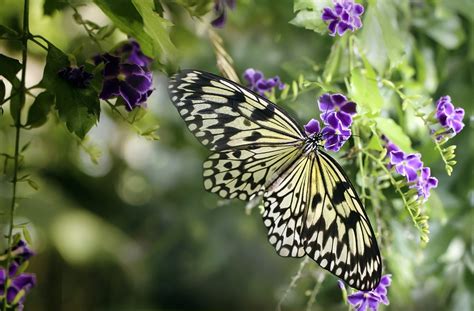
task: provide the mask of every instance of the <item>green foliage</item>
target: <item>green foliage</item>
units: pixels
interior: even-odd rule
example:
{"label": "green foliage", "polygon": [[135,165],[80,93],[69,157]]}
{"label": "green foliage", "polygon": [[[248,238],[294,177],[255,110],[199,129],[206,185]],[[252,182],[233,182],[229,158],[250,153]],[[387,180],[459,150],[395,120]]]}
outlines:
{"label": "green foliage", "polygon": [[383,104],[383,99],[378,88],[376,75],[369,63],[365,62],[365,70],[356,68],[351,71],[350,86],[350,96],[358,105],[358,114],[367,115],[367,117],[373,118],[379,115]]}
{"label": "green foliage", "polygon": [[100,113],[100,105],[97,91],[91,88],[81,89],[75,88],[57,74],[63,68],[70,66],[69,57],[53,45],[49,43],[47,60],[40,86],[49,90],[49,92],[55,96],[55,106],[59,113],[60,118],[64,120],[69,131],[74,134],[83,139],[87,133],[91,128],[98,121]]}
{"label": "green foliage", "polygon": [[140,45],[144,53],[154,58],[163,58],[166,60],[170,60],[174,58],[176,54],[176,49],[171,40],[167,29],[171,26],[170,22],[162,18],[155,10],[153,1],[149,0],[135,0],[131,1],[125,0],[95,0],[95,2],[101,9],[113,22],[119,29],[133,37]]}
{"label": "green foliage", "polygon": [[13,58],[8,57],[2,54],[0,54],[0,75],[4,77],[11,83],[15,86],[17,85],[19,81],[16,77],[16,74],[20,71],[22,67],[21,63],[17,60]]}
{"label": "green foliage", "polygon": [[326,32],[327,27],[321,18],[323,8],[328,7],[332,4],[330,0],[295,0],[294,3],[294,11],[297,15],[289,22],[296,26],[305,28],[322,34]]}
{"label": "green foliage", "polygon": [[46,91],[38,95],[35,99],[33,103],[28,112],[28,117],[27,122],[25,125],[32,128],[41,126],[47,121],[47,117],[54,103],[55,97],[54,95]]}
{"label": "green foliage", "polygon": [[375,119],[377,128],[381,133],[385,135],[388,139],[394,143],[399,147],[405,152],[410,152],[414,149],[411,148],[411,141],[405,132],[394,120],[390,118],[379,117]]}
{"label": "green foliage", "polygon": [[364,22],[365,26],[361,30],[360,38],[362,51],[367,59],[371,64],[379,73],[383,73],[389,66],[392,69],[400,64],[405,53],[406,41],[411,39],[403,26],[398,24],[397,15],[397,11],[395,7],[395,3],[390,1],[370,1],[365,14]]}

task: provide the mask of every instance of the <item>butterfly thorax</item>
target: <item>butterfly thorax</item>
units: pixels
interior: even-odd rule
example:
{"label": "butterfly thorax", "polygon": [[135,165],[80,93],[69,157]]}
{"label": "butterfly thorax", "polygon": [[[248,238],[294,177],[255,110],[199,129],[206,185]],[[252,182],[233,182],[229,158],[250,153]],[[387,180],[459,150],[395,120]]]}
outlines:
{"label": "butterfly thorax", "polygon": [[321,146],[322,136],[320,133],[316,133],[308,136],[306,138],[304,142],[304,146],[303,149],[305,154],[307,154],[311,152],[318,152],[318,151]]}

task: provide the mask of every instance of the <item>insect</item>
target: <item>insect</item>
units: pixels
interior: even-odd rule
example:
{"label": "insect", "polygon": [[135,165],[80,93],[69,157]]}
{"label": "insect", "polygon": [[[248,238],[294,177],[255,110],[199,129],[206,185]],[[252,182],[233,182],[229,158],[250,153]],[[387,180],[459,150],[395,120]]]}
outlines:
{"label": "insect", "polygon": [[231,81],[213,74],[196,70],[184,70],[171,77],[169,84],[169,95],[188,128],[201,143],[213,152],[203,164],[204,188],[226,199],[236,198],[247,201],[263,195],[263,221],[268,231],[268,239],[280,256],[297,257],[309,256],[321,266],[356,289],[367,290],[375,288],[380,281],[382,268],[381,258],[373,230],[363,206],[353,186],[340,165],[321,148],[321,135],[307,135],[298,123],[281,108],[250,90]]}

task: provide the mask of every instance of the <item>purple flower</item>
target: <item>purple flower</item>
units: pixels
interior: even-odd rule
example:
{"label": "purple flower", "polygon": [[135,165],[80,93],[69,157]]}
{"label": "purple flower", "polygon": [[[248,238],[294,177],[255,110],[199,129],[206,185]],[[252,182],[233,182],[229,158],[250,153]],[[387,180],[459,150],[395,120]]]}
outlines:
{"label": "purple flower", "polygon": [[336,126],[329,124],[324,127],[321,133],[323,140],[325,140],[324,147],[327,150],[335,151],[335,152],[339,151],[346,141],[350,138],[351,134],[351,130],[347,128],[344,128],[339,121]]}
{"label": "purple flower", "polygon": [[236,4],[236,0],[215,0],[214,11],[217,16],[211,23],[212,26],[218,28],[223,28],[225,24],[226,20],[226,11],[228,6],[230,9],[234,9]]}
{"label": "purple flower", "polygon": [[348,101],[344,95],[340,94],[332,94],[326,93],[319,98],[318,103],[319,108],[322,113],[321,118],[326,124],[331,123],[333,124],[339,120],[344,128],[348,128],[352,123],[352,117],[356,112],[356,105],[353,101]]}
{"label": "purple flower", "polygon": [[243,77],[248,81],[248,85],[250,89],[256,92],[262,96],[265,96],[265,92],[269,92],[272,88],[277,87],[281,90],[285,88],[285,85],[281,82],[279,77],[277,76],[271,78],[265,79],[263,73],[260,71],[250,68],[245,71]]}
{"label": "purple flower", "polygon": [[311,119],[304,127],[305,131],[307,135],[312,135],[317,134],[319,133],[321,129],[319,121],[314,119]]}
{"label": "purple flower", "polygon": [[460,108],[455,108],[451,101],[450,96],[443,96],[437,101],[436,116],[439,122],[443,127],[452,131],[456,134],[460,132],[464,128],[464,123],[462,122],[464,115],[464,109]]}
{"label": "purple flower", "polygon": [[119,96],[122,97],[126,104],[126,109],[130,111],[144,103],[152,92],[152,73],[145,68],[136,64],[122,63],[119,57],[109,54],[105,54],[100,57],[105,64],[103,72],[104,78],[102,90],[99,96],[102,99],[108,99]]}
{"label": "purple flower", "polygon": [[[26,273],[21,273],[17,275],[9,273],[9,278],[11,281],[6,293],[7,303],[11,305],[14,301],[16,297],[22,290],[27,294],[36,283],[36,277],[34,274]],[[0,268],[0,295],[5,295],[6,270],[4,268]],[[22,310],[23,306],[23,303],[25,299],[25,294],[20,298],[16,310]]]}
{"label": "purple flower", "polygon": [[401,175],[406,177],[409,182],[414,182],[417,178],[418,174],[416,173],[423,167],[423,163],[421,160],[421,154],[406,154],[402,151],[394,151],[390,153],[390,164],[394,166],[396,171]]}
{"label": "purple flower", "polygon": [[74,87],[83,89],[88,87],[94,75],[85,71],[84,70],[84,66],[77,67],[73,67],[69,66],[62,69],[58,72],[58,74],[61,78],[65,80]]}
{"label": "purple flower", "polygon": [[364,11],[364,7],[360,4],[356,3],[352,0],[333,0],[334,5],[334,9],[327,7],[323,9],[322,20],[329,23],[328,27],[329,33],[332,37],[337,33],[340,37],[348,30],[353,31],[362,27],[362,22],[360,17]]}
{"label": "purple flower", "polygon": [[378,304],[382,303],[388,306],[389,302],[387,295],[387,289],[391,283],[391,275],[383,275],[379,284],[374,290],[368,291],[359,291],[355,293],[348,296],[348,301],[351,305],[355,307],[357,311],[365,311],[369,309],[374,311],[378,309]]}
{"label": "purple flower", "polygon": [[[34,255],[34,253],[26,244],[23,240],[19,240],[15,245],[11,247],[11,254],[13,259],[8,268],[8,278],[10,281],[8,288],[6,288],[7,274],[7,270],[4,268],[0,268],[0,296],[5,295],[5,291],[6,289],[6,303],[11,306],[18,294],[22,291],[22,295],[15,307],[15,310],[23,310],[23,303],[25,299],[25,295],[36,283],[36,277],[34,274],[24,273],[18,273],[19,266]],[[8,250],[3,253],[8,255]],[[5,302],[5,301],[1,301],[0,306]]]}
{"label": "purple flower", "polygon": [[121,56],[123,60],[127,60],[125,62],[143,67],[148,67],[152,63],[153,59],[145,55],[141,50],[139,43],[133,39],[130,39],[128,42],[124,43],[121,47],[117,49],[116,54]]}
{"label": "purple flower", "polygon": [[430,168],[428,167],[423,167],[417,180],[416,179],[416,184],[411,187],[412,188],[416,188],[418,191],[418,197],[422,197],[424,201],[426,201],[430,195],[430,192],[431,188],[436,188],[438,184],[438,182],[437,178],[431,176]]}

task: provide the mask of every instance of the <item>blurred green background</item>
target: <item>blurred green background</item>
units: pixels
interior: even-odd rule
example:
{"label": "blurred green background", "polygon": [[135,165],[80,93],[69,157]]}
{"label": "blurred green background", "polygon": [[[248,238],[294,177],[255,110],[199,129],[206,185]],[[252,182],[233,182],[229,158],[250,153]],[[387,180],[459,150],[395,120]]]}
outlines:
{"label": "blurred green background", "polygon": [[[303,260],[279,257],[267,240],[267,234],[257,208],[246,214],[244,202],[222,200],[202,189],[201,164],[209,153],[188,132],[166,93],[167,77],[157,71],[154,76],[155,91],[148,102],[147,116],[139,123],[144,127],[159,124],[160,141],[150,141],[136,134],[133,128],[104,106],[100,122],[89,134],[82,146],[53,115],[45,128],[23,132],[23,142],[32,141],[25,159],[25,172],[30,173],[40,186],[39,192],[21,184],[17,222],[29,222],[37,255],[32,260],[29,270],[37,274],[38,285],[28,297],[25,310],[273,310]],[[430,206],[436,206],[431,217],[431,241],[424,250],[414,241],[409,220],[385,219],[390,225],[393,242],[384,252],[395,281],[389,292],[391,310],[468,310],[473,308],[473,207],[474,203],[472,115],[474,92],[474,24],[471,1],[421,1],[399,2],[409,8],[408,15],[400,16],[400,26],[408,22],[409,37],[400,39],[417,43],[430,70],[423,81],[431,81],[431,96],[451,95],[455,104],[466,109],[466,129],[452,141],[458,145],[456,166],[453,176],[447,177],[441,162],[432,146],[423,145],[421,151],[440,182]],[[292,1],[262,1],[238,0],[236,9],[230,12],[226,27],[219,32],[239,74],[250,67],[264,71],[267,76],[279,75],[284,82],[290,82],[302,72],[324,67],[333,39],[287,23],[294,18]],[[43,16],[43,1],[31,1],[31,30],[48,38],[63,50],[87,59],[97,52],[87,41],[85,33],[72,19],[72,10],[57,12],[52,16]],[[201,23],[171,4],[175,26],[171,37],[180,52],[178,66],[217,72],[214,52]],[[303,310],[315,283],[316,264],[310,263],[302,277],[283,304],[284,310]],[[312,310],[347,310],[334,277],[327,275]],[[284,102],[285,106],[303,123],[317,115],[315,91],[300,97],[297,102]],[[0,0],[0,23],[19,29],[22,0]],[[28,68],[28,85],[33,85],[41,79],[45,56],[42,50],[32,48]],[[13,146],[12,122],[7,109],[0,119],[0,150],[11,153]],[[107,24],[107,18],[92,4],[80,9],[82,15],[100,24]],[[11,196],[7,176],[1,175],[0,206],[5,209]],[[20,52],[15,44],[0,40],[0,53],[18,57]],[[433,20],[439,29],[430,33],[428,22]],[[117,32],[113,37],[114,43],[126,38]],[[91,155],[99,155],[97,165],[91,161]]]}

